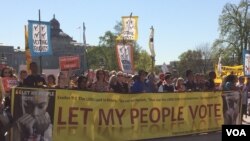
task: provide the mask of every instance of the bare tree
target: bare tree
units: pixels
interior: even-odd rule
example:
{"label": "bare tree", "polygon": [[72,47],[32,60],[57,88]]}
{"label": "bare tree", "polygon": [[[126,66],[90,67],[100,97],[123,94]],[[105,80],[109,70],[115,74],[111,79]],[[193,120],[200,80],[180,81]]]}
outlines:
{"label": "bare tree", "polygon": [[204,74],[206,74],[208,70],[209,65],[211,69],[212,62],[211,59],[211,55],[212,51],[210,46],[209,43],[203,43],[199,45],[196,47],[197,52],[200,52],[202,56],[201,58],[202,60],[202,66],[203,70],[202,68]]}

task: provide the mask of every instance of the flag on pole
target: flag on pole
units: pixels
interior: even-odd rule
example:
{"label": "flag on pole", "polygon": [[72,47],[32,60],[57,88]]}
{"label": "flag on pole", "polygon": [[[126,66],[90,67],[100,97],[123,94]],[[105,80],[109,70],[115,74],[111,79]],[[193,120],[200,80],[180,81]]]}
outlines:
{"label": "flag on pole", "polygon": [[117,35],[119,36],[115,39],[117,40],[129,40],[136,41],[138,38],[138,16],[134,16],[130,15],[132,16],[123,16],[122,19],[122,31],[121,35]]}
{"label": "flag on pole", "polygon": [[218,66],[217,69],[219,70],[217,70],[219,75],[221,75],[222,71],[221,58],[221,57],[220,55],[218,62]]}
{"label": "flag on pole", "polygon": [[27,71],[29,75],[30,73],[30,69],[29,65],[32,61],[32,59],[29,47],[28,40],[28,31],[26,25],[25,27],[25,51],[26,61]]}
{"label": "flag on pole", "polygon": [[29,35],[28,33],[29,44],[30,52],[32,56],[39,56],[52,55],[51,37],[50,30],[51,32],[51,26],[50,22],[38,21],[33,21],[29,20],[28,23],[28,27]]}
{"label": "flag on pole", "polygon": [[149,47],[151,54],[152,57],[155,57],[154,44],[154,30],[153,25],[150,29],[150,33],[149,42]]}

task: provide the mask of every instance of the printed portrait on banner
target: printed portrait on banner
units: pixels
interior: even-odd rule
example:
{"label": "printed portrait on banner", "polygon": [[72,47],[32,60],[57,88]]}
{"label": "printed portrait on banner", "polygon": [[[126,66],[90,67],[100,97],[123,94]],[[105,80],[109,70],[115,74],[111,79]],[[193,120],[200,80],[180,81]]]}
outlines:
{"label": "printed portrait on banner", "polygon": [[28,140],[37,141],[52,141],[52,131],[54,116],[55,91],[56,90],[47,90],[25,89],[18,89],[18,88],[14,90],[14,96],[12,105],[14,105],[13,109],[13,117],[15,121],[13,129],[13,134],[12,139],[16,141],[30,141]]}

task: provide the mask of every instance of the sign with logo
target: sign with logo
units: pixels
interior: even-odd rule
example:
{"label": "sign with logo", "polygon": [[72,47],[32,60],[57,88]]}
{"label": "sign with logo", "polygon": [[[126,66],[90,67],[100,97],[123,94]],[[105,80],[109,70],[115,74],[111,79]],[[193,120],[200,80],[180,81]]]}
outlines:
{"label": "sign with logo", "polygon": [[248,125],[222,125],[222,141],[235,140],[247,141],[249,140],[250,132],[250,126]]}
{"label": "sign with logo", "polygon": [[59,62],[60,68],[62,71],[71,70],[79,69],[80,67],[80,57],[78,56],[62,56],[64,57],[59,57]]}
{"label": "sign with logo", "polygon": [[33,21],[29,20],[28,23],[28,38],[29,46],[31,53],[32,56],[39,56],[52,55],[51,42],[50,29],[50,22],[37,21]]}
{"label": "sign with logo", "polygon": [[7,66],[7,64],[0,64],[0,70],[1,70]]}

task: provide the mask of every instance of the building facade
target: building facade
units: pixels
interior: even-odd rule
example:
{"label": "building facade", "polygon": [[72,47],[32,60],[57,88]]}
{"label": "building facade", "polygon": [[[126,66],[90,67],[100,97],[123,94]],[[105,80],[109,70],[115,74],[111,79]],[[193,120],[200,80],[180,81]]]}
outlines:
{"label": "building facade", "polygon": [[[65,33],[63,31],[60,27],[60,23],[58,21],[54,16],[52,20],[50,20],[51,24],[51,42],[52,50],[53,54],[50,56],[42,56],[42,68],[45,69],[58,69],[59,67],[59,57],[66,56],[73,56],[78,55],[80,58],[80,69],[76,71],[80,73],[82,72],[86,70],[87,70],[87,66],[86,57],[85,58],[86,53],[85,51],[86,49],[84,45],[78,43],[71,37]],[[14,46],[1,46],[0,44],[0,55],[2,55],[1,62],[6,63],[10,66],[19,71],[19,65],[23,65],[26,64],[25,60],[26,60],[24,51],[20,51],[14,50]],[[32,57],[32,61],[36,61],[39,66],[39,57]]]}

